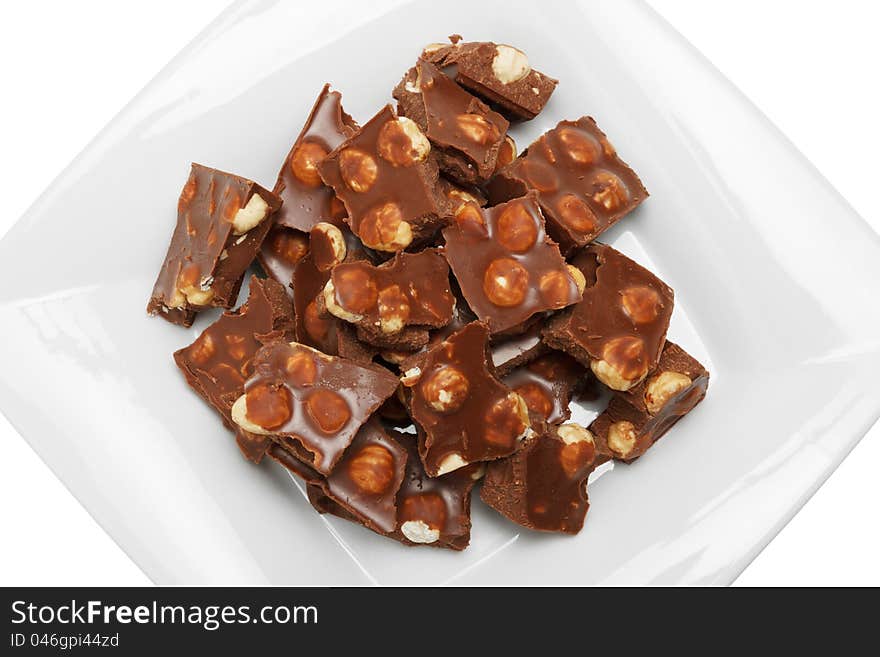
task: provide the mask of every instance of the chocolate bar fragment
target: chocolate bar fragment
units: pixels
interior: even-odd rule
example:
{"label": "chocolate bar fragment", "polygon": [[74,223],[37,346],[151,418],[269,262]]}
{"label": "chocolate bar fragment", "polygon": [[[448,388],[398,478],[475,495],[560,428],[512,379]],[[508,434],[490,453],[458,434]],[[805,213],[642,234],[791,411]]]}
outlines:
{"label": "chocolate bar fragment", "polygon": [[558,427],[546,426],[526,439],[520,449],[510,458],[488,464],[480,498],[489,506],[516,523],[528,528],[543,531],[576,534],[581,530],[588,510],[587,480],[595,465],[596,447],[591,433],[576,424],[565,424]]}
{"label": "chocolate bar fragment", "polygon": [[329,90],[329,84],[325,84],[320,93],[303,128],[286,157],[278,176],[274,191],[285,203],[275,218],[275,224],[308,233],[317,222],[339,223],[345,215],[345,208],[331,189],[324,184],[318,172],[318,164],[334,149],[356,132],[360,126],[342,109],[340,92]]}
{"label": "chocolate bar fragment", "polygon": [[586,370],[582,365],[568,355],[561,352],[551,352],[517,368],[502,378],[502,382],[524,399],[530,412],[541,421],[551,424],[558,424],[567,420],[570,416],[569,406],[575,389],[586,376]]}
{"label": "chocolate bar fragment", "polygon": [[333,188],[349,213],[346,221],[365,246],[378,251],[395,252],[434,235],[446,212],[446,200],[435,190],[439,174],[436,158],[432,155],[429,141],[413,121],[405,117],[397,117],[390,105],[384,108],[355,134],[340,145],[318,164],[318,170],[325,183]]}
{"label": "chocolate bar fragment", "polygon": [[292,300],[293,294],[291,286],[294,269],[296,265],[309,251],[309,235],[298,230],[284,227],[276,224],[270,230],[261,247],[257,257],[259,264],[268,277],[282,285]]}
{"label": "chocolate bar fragment", "polygon": [[198,311],[211,306],[229,309],[235,304],[245,271],[253,261],[271,225],[270,217],[281,207],[281,199],[250,180],[193,163],[188,180],[179,198],[177,224],[147,307],[147,313],[160,316],[172,323],[191,326]]}
{"label": "chocolate bar fragment", "polygon": [[419,61],[404,77],[392,93],[398,104],[399,114],[413,120],[430,141],[437,158],[440,169],[451,178],[467,185],[482,184],[492,176],[496,169],[499,150],[504,144],[509,121],[451,80],[430,62]]}
{"label": "chocolate bar fragment", "polygon": [[526,120],[532,119],[541,112],[559,81],[532,69],[526,55],[518,49],[508,45],[488,42],[462,42],[460,35],[452,35],[450,44],[431,44],[423,50],[421,58],[440,67],[455,65],[457,69],[455,81],[487,101],[496,105],[511,118]]}
{"label": "chocolate bar fragment", "polygon": [[[296,338],[298,342],[317,349],[329,355],[337,355],[363,363],[371,362],[377,351],[365,345],[357,339],[354,327],[332,316],[322,316],[318,309],[317,300],[330,277],[330,270],[339,259],[354,261],[366,258],[358,239],[344,226],[340,227],[321,222],[310,232],[313,250],[295,264],[292,283]],[[336,230],[343,236],[344,248],[340,247]]]}
{"label": "chocolate bar fragment", "polygon": [[465,185],[452,181],[442,175],[438,178],[437,185],[437,191],[447,200],[447,209],[452,217],[456,211],[463,203],[472,203],[478,207],[482,207],[486,205],[487,199],[485,195],[478,186]]}
{"label": "chocolate bar fragment", "polygon": [[550,347],[565,351],[590,368],[599,380],[613,390],[625,391],[640,383],[657,364],[663,347],[674,303],[673,290],[653,274],[611,247],[603,244],[592,244],[571,262],[583,273],[587,284],[580,303],[549,320],[542,337]]}
{"label": "chocolate bar fragment", "polygon": [[256,462],[261,460],[269,444],[268,437],[248,434],[232,422],[231,408],[234,401],[244,393],[244,382],[253,372],[253,358],[260,347],[277,340],[287,341],[293,337],[293,320],[290,303],[283,288],[277,282],[251,277],[248,300],[237,311],[224,313],[190,345],[174,353],[174,359],[191,388],[219,413],[227,427],[237,431],[237,441],[245,457]]}
{"label": "chocolate bar fragment", "polygon": [[590,426],[600,450],[619,460],[631,462],[643,454],[679,420],[688,413],[705,397],[710,375],[701,364],[674,343],[667,342],[657,367],[645,381],[623,393],[617,393],[611,400],[608,407]]}
{"label": "chocolate bar fragment", "polygon": [[427,474],[432,477],[447,473],[474,462],[491,460],[507,456],[514,452],[531,425],[526,402],[494,376],[488,351],[488,326],[481,322],[473,322],[425,352],[413,357],[401,380],[408,391],[408,402],[412,419],[423,432],[419,440],[419,449]]}
{"label": "chocolate bar fragment", "polygon": [[493,334],[521,332],[525,322],[538,313],[560,309],[580,301],[584,278],[576,268],[566,265],[557,246],[545,233],[544,222],[534,194],[483,210],[471,204],[464,204],[457,213],[453,224],[443,230],[446,243],[445,255],[470,307],[482,321],[487,322]]}
{"label": "chocolate bar fragment", "polygon": [[447,325],[452,319],[455,300],[450,288],[448,263],[437,249],[427,249],[416,254],[399,253],[391,260],[378,266],[363,261],[344,263],[334,267],[317,303],[319,313],[325,310],[334,316],[358,327],[359,335],[368,342],[387,348],[401,347],[399,342],[386,340],[392,336],[398,336],[409,327],[422,327],[426,345],[428,337],[425,327],[438,328]]}
{"label": "chocolate bar fragment", "polygon": [[648,193],[638,176],[617,154],[614,148],[592,118],[584,116],[576,121],[562,121],[532,144],[520,156],[498,172],[487,187],[492,205],[523,195],[530,191],[535,192],[547,222],[547,229],[552,238],[558,242],[563,253],[591,242],[644,201]]}
{"label": "chocolate bar fragment", "polygon": [[245,393],[236,400],[231,410],[232,420],[249,433],[273,436],[281,444],[297,443],[309,453],[313,468],[325,475],[331,472],[361,427],[381,404],[397,390],[399,380],[384,368],[362,364],[335,356],[329,356],[299,343],[281,343],[270,344],[259,350],[254,359],[254,373],[245,383]]}

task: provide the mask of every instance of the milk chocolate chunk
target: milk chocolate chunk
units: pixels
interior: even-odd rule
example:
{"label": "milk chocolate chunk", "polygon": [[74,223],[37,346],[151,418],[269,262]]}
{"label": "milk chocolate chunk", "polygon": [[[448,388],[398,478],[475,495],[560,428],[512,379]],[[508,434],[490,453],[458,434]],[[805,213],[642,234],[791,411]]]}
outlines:
{"label": "milk chocolate chunk", "polygon": [[381,404],[396,391],[399,379],[380,366],[363,365],[340,357],[327,355],[304,345],[294,343],[273,343],[261,349],[254,358],[254,374],[245,382],[245,393],[236,400],[231,410],[232,419],[247,432],[290,439],[300,444],[311,456],[311,465],[319,472],[326,475],[332,470],[361,427]]}
{"label": "milk chocolate chunk", "polygon": [[515,369],[502,378],[502,382],[524,399],[530,412],[540,420],[552,424],[558,424],[570,418],[569,406],[575,389],[587,375],[585,368],[570,356],[561,352],[551,352]]}
{"label": "milk chocolate chunk", "polygon": [[365,246],[378,251],[395,252],[434,235],[445,213],[446,200],[436,190],[439,171],[428,140],[416,124],[406,117],[398,117],[390,106],[386,106],[354,135],[341,144],[317,166],[323,182],[333,188],[345,206],[348,216],[346,221]]}
{"label": "milk chocolate chunk", "polygon": [[268,277],[276,281],[284,287],[288,296],[292,298],[293,294],[291,286],[293,274],[296,264],[309,252],[309,241],[308,234],[301,231],[280,226],[276,224],[270,230],[261,247],[257,256],[259,264]]}
{"label": "milk chocolate chunk", "polygon": [[[354,326],[319,311],[317,301],[342,250],[332,246],[339,241],[329,235],[334,231],[324,222],[313,228],[310,233],[315,250],[305,256],[295,264],[292,283],[296,338],[298,342],[317,349],[329,355],[337,355],[364,363],[370,362],[377,350],[364,344],[357,339]],[[344,260],[351,261],[367,258],[359,241],[345,226],[335,226],[344,238]]]}
{"label": "milk chocolate chunk", "polygon": [[455,65],[457,69],[455,81],[487,101],[496,105],[507,115],[512,118],[527,120],[531,119],[541,112],[559,81],[532,69],[527,56],[520,50],[509,45],[486,42],[461,42],[459,35],[453,35],[451,44],[431,44],[423,50],[421,58],[440,67]]}
{"label": "milk chocolate chunk", "polygon": [[281,199],[250,180],[193,163],[190,174],[178,201],[178,221],[147,307],[148,314],[161,316],[172,323],[190,327],[198,311],[211,306],[229,308],[235,304],[245,271],[253,261],[271,225],[271,216],[281,207]]}
{"label": "milk chocolate chunk", "polygon": [[556,244],[546,235],[543,218],[534,194],[482,210],[470,204],[463,205],[456,215],[454,223],[442,231],[446,244],[445,255],[470,307],[482,321],[487,322],[493,334],[515,331],[536,314],[560,309],[580,301],[583,278],[579,271],[565,263]]}
{"label": "milk chocolate chunk", "polygon": [[428,335],[424,327],[438,328],[447,325],[452,319],[455,302],[449,283],[449,269],[446,261],[437,249],[427,249],[416,254],[399,253],[391,260],[378,266],[365,261],[344,263],[334,267],[318,301],[318,309],[327,311],[332,315],[357,326],[360,335],[369,342],[387,348],[401,346],[391,336],[398,336],[409,327],[423,327],[424,342],[414,348],[427,344]]}
{"label": "milk chocolate chunk", "polygon": [[480,498],[489,506],[516,523],[535,530],[576,534],[581,530],[589,507],[587,492],[587,480],[594,467],[596,449],[592,435],[577,424],[565,424],[558,427],[546,426],[526,439],[521,448],[512,457],[488,464]]}
{"label": "milk chocolate chunk", "polygon": [[358,125],[341,107],[341,94],[337,91],[329,91],[329,84],[325,84],[320,93],[303,128],[286,157],[278,176],[274,191],[283,200],[284,204],[274,220],[277,225],[308,233],[317,222],[327,221],[338,224],[345,215],[345,208],[331,189],[324,184],[318,172],[318,165],[330,152],[356,132]]}
{"label": "milk chocolate chunk", "polygon": [[451,178],[464,184],[482,184],[495,172],[500,148],[505,145],[505,137],[510,122],[444,75],[436,66],[426,61],[419,61],[404,77],[394,90],[393,95],[398,102],[398,113],[413,120],[427,137],[436,153],[440,169]]}
{"label": "milk chocolate chunk", "polygon": [[471,493],[474,486],[485,472],[484,464],[475,463],[441,476],[434,477],[427,474],[419,455],[419,450],[415,437],[397,432],[392,432],[409,453],[406,465],[406,473],[397,497],[398,519],[398,530],[391,536],[408,545],[425,545],[462,551],[469,544],[471,523]]}
{"label": "milk chocolate chunk", "polygon": [[224,313],[190,345],[174,353],[174,359],[192,389],[218,412],[226,426],[237,431],[237,441],[244,455],[251,460],[260,462],[269,444],[268,437],[246,433],[232,422],[231,409],[233,402],[244,393],[244,382],[253,372],[253,358],[260,347],[275,340],[288,340],[292,338],[293,320],[290,303],[283,288],[277,282],[251,277],[248,300],[237,311]]}
{"label": "milk chocolate chunk", "polygon": [[590,368],[598,379],[613,390],[625,391],[640,383],[657,364],[661,353],[673,308],[674,291],[653,274],[611,247],[603,244],[592,244],[572,262],[583,273],[587,284],[581,302],[549,321],[542,337],[550,346],[568,353]]}
{"label": "milk chocolate chunk", "polygon": [[419,450],[428,476],[438,476],[474,462],[491,460],[507,456],[514,452],[531,425],[525,400],[493,376],[488,349],[488,327],[482,322],[473,322],[425,352],[412,358],[400,381],[408,388],[408,402],[412,419],[424,433],[419,438]]}
{"label": "milk chocolate chunk", "polygon": [[389,534],[397,529],[397,495],[404,478],[408,452],[398,441],[390,436],[377,420],[372,420],[363,426],[339,462],[325,479],[322,486],[326,496],[354,516],[361,524],[380,533]]}
{"label": "milk chocolate chunk", "polygon": [[631,462],[643,454],[679,420],[693,409],[705,396],[710,375],[701,364],[674,343],[667,342],[657,366],[646,380],[624,393],[618,393],[611,399],[608,408],[590,425],[601,451],[616,459]]}
{"label": "milk chocolate chunk", "polygon": [[488,186],[490,199],[493,204],[521,196],[530,191],[536,192],[551,237],[558,242],[563,253],[592,241],[639,205],[649,194],[634,171],[618,157],[614,148],[592,118],[583,117],[575,121],[562,121],[532,144],[516,159],[497,173]]}

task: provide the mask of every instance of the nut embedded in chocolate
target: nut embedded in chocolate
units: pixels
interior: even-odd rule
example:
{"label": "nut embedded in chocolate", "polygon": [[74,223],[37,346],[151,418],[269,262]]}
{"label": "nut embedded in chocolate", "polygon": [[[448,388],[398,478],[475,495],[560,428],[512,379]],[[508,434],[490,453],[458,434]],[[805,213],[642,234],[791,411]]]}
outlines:
{"label": "nut embedded in chocolate", "polygon": [[556,245],[545,233],[543,218],[534,196],[530,195],[484,210],[468,203],[460,208],[454,223],[442,231],[446,242],[445,255],[470,307],[480,319],[487,322],[493,334],[521,330],[525,322],[536,314],[564,307],[580,301],[583,278],[566,265]]}
{"label": "nut embedded in chocolate", "polygon": [[325,84],[318,96],[305,124],[282,165],[274,190],[285,202],[275,219],[275,224],[308,233],[316,223],[323,221],[339,223],[345,215],[344,208],[330,188],[324,185],[318,172],[318,165],[329,153],[358,129],[358,125],[341,107],[341,94],[337,91],[329,91],[329,84]]}
{"label": "nut embedded in chocolate", "polygon": [[547,229],[552,238],[558,242],[563,254],[591,242],[640,204],[649,194],[634,171],[619,158],[607,138],[591,117],[583,117],[575,121],[563,121],[540,137],[507,166],[499,170],[487,187],[493,205],[534,191],[547,221]]}
{"label": "nut embedded in chocolate", "polygon": [[270,216],[281,207],[281,199],[248,179],[193,163],[189,177],[179,198],[177,224],[147,307],[148,314],[161,316],[170,322],[190,327],[197,312],[209,306],[230,308],[235,304],[245,271],[253,261],[271,225]]}
{"label": "nut embedded in chocolate", "polygon": [[[601,244],[588,245],[571,263],[580,270],[586,283],[582,301],[549,321],[543,333],[543,339],[550,346],[567,352],[591,369],[598,379],[613,390],[625,391],[640,383],[655,366],[661,354],[674,304],[674,291],[653,274],[611,247]],[[633,302],[633,290],[638,291]]]}
{"label": "nut embedded in chocolate", "polygon": [[347,209],[347,222],[366,247],[381,251],[394,252],[403,250],[415,241],[432,236],[445,213],[445,201],[435,188],[439,174],[436,161],[431,155],[429,142],[415,124],[405,117],[397,117],[390,106],[386,106],[354,135],[341,144],[320,163],[318,169],[324,182],[333,188]]}
{"label": "nut embedded in chocolate", "polygon": [[514,453],[519,442],[528,432],[530,423],[526,402],[493,375],[488,354],[488,327],[480,322],[472,322],[433,347],[409,360],[402,380],[408,391],[408,403],[413,420],[423,432],[419,440],[419,448],[426,471],[430,476],[438,476],[474,462],[500,458]]}
{"label": "nut embedded in chocolate", "polygon": [[237,431],[239,444],[245,457],[256,462],[261,461],[270,441],[264,436],[245,433],[231,421],[231,405],[244,391],[244,382],[253,372],[253,358],[261,346],[274,340],[288,340],[292,337],[293,323],[290,304],[282,287],[277,282],[251,277],[249,298],[237,311],[225,313],[212,324],[190,345],[174,353],[174,360],[195,392],[219,412],[226,426]]}
{"label": "nut embedded in chocolate", "polygon": [[581,426],[572,423],[556,427],[546,425],[526,439],[520,449],[512,457],[488,464],[480,498],[488,505],[518,524],[536,530],[576,534],[581,530],[589,505],[586,488],[587,480],[595,465],[596,447],[593,435]]}
{"label": "nut embedded in chocolate", "polygon": [[232,418],[240,427],[252,433],[270,435],[295,441],[313,455],[312,466],[324,475],[331,471],[362,425],[378,407],[396,391],[398,379],[381,367],[360,364],[340,357],[329,356],[304,345],[295,343],[275,343],[259,351],[254,359],[254,373],[245,384],[245,393],[236,400],[231,410]]}
{"label": "nut embedded in chocolate", "polygon": [[415,122],[433,145],[441,171],[453,179],[468,185],[484,183],[495,172],[499,151],[504,143],[509,121],[456,84],[431,63],[421,60],[404,76],[392,94],[398,101],[399,112]]}
{"label": "nut embedded in chocolate", "polygon": [[464,42],[456,40],[449,44],[431,44],[422,51],[422,58],[440,67],[455,65],[457,69],[455,81],[487,101],[496,104],[502,111],[513,118],[529,120],[539,114],[549,100],[558,81],[532,68],[525,53],[511,45],[486,42]]}

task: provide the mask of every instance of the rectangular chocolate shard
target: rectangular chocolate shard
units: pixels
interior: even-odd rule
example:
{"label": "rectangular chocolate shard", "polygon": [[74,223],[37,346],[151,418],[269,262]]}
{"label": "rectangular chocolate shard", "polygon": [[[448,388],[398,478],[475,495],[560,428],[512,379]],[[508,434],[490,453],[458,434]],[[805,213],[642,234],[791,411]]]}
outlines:
{"label": "rectangular chocolate shard", "polygon": [[511,457],[488,464],[487,471],[481,492],[481,499],[489,506],[516,523],[528,528],[542,531],[575,534],[582,529],[589,506],[587,491],[587,480],[595,465],[596,445],[590,432],[575,424],[565,424],[558,427],[547,425],[527,438],[520,449]]}
{"label": "rectangular chocolate shard", "polygon": [[589,246],[571,262],[584,274],[586,285],[582,300],[572,308],[552,318],[544,329],[543,338],[550,347],[565,351],[590,368],[599,380],[613,390],[626,391],[641,382],[656,365],[662,351],[674,304],[674,291],[653,274],[611,247],[603,244],[594,244]]}
{"label": "rectangular chocolate shard", "polygon": [[359,126],[341,107],[341,94],[337,91],[329,91],[329,84],[325,84],[316,101],[305,124],[282,165],[274,190],[284,203],[274,220],[276,225],[298,230],[307,234],[317,222],[340,223],[345,215],[345,209],[330,187],[324,184],[318,172],[318,164],[333,150],[357,131]]}
{"label": "rectangular chocolate shard", "polygon": [[[416,254],[399,253],[391,260],[377,266],[365,261],[343,263],[335,266],[317,302],[319,312],[324,311],[358,327],[359,336],[369,343],[388,348],[411,346],[410,351],[425,345],[428,340],[427,328],[442,328],[452,320],[456,300],[450,288],[448,263],[437,249],[427,249]],[[406,336],[401,342],[393,339],[413,327],[421,328],[422,337],[413,343]]]}
{"label": "rectangular chocolate shard", "polygon": [[293,337],[293,320],[290,303],[283,288],[273,281],[251,277],[249,298],[237,311],[224,313],[190,345],[174,353],[174,359],[192,389],[220,414],[226,427],[237,431],[238,443],[245,457],[256,462],[260,461],[269,445],[269,440],[264,436],[248,434],[232,422],[231,409],[233,402],[244,393],[244,382],[253,372],[253,358],[260,347],[275,340],[287,341]]}
{"label": "rectangular chocolate shard", "polygon": [[522,51],[509,45],[486,42],[462,42],[460,36],[453,35],[451,44],[435,43],[423,49],[421,58],[441,67],[457,66],[455,81],[487,101],[496,105],[511,118],[526,120],[532,119],[541,112],[558,84],[557,80],[531,68],[528,58]]}
{"label": "rectangular chocolate shard", "polygon": [[482,322],[473,322],[426,351],[409,360],[401,381],[408,390],[407,399],[413,421],[423,432],[419,439],[419,449],[427,474],[433,477],[447,473],[474,462],[493,460],[512,454],[529,430],[530,420],[526,402],[494,376],[488,351],[488,327]]}
{"label": "rectangular chocolate shard", "polygon": [[467,185],[481,184],[487,181],[496,171],[499,151],[505,144],[505,137],[510,122],[444,75],[437,67],[427,61],[419,61],[404,77],[394,90],[393,95],[398,102],[398,113],[413,120],[427,137],[436,153],[440,170],[454,180]]}
{"label": "rectangular chocolate shard", "polygon": [[648,193],[638,176],[617,154],[614,148],[591,117],[583,117],[575,121],[562,121],[529,146],[520,156],[498,171],[487,187],[491,203],[496,204],[535,191],[546,221],[548,231],[564,253],[591,242],[644,201]]}
{"label": "rectangular chocolate shard", "polygon": [[194,163],[178,202],[178,221],[147,307],[148,314],[160,315],[171,323],[191,326],[198,311],[210,307],[230,308],[235,304],[245,272],[253,261],[271,225],[271,217],[281,206],[281,199],[250,180]]}
{"label": "rectangular chocolate shard", "polygon": [[580,301],[584,278],[576,268],[566,265],[557,246],[546,234],[542,215],[534,194],[493,207],[482,209],[472,204],[464,204],[456,214],[455,221],[442,232],[446,242],[445,255],[470,307],[482,321],[487,322],[493,334],[522,332],[533,315],[563,308]]}
{"label": "rectangular chocolate shard", "polygon": [[571,416],[569,407],[575,388],[588,376],[585,368],[573,358],[561,352],[554,351],[539,357],[525,365],[515,368],[502,378],[502,382],[524,399],[531,414],[539,420],[551,424],[558,424],[567,420]]}
{"label": "rectangular chocolate shard", "polygon": [[310,463],[318,472],[325,475],[331,472],[361,427],[370,417],[398,388],[398,379],[382,367],[362,364],[336,356],[330,356],[302,344],[281,342],[268,345],[257,352],[253,362],[253,374],[245,383],[245,393],[236,400],[231,409],[232,420],[248,433],[271,436],[283,444],[295,443],[311,456]]}
{"label": "rectangular chocolate shard", "polygon": [[600,451],[618,460],[631,462],[641,456],[680,419],[689,412],[705,397],[709,380],[709,373],[702,365],[676,344],[667,341],[657,366],[647,379],[624,393],[616,393],[612,398],[607,409],[591,424],[590,429],[595,437]]}
{"label": "rectangular chocolate shard", "polygon": [[355,134],[340,145],[318,164],[318,170],[324,182],[332,188],[345,206],[348,216],[346,221],[365,246],[378,251],[395,252],[432,237],[441,224],[446,213],[446,199],[436,189],[439,173],[437,162],[427,138],[412,120],[397,116],[389,104],[376,115]]}

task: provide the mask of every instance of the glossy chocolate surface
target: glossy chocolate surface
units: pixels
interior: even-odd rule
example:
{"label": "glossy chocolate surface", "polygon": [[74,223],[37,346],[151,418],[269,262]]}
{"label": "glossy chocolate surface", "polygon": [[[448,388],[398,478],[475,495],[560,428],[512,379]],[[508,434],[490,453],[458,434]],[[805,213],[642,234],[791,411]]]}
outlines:
{"label": "glossy chocolate surface", "polygon": [[519,79],[504,81],[498,77],[493,63],[499,53],[499,46],[509,49],[507,55],[513,50],[510,46],[488,42],[462,42],[457,34],[449,45],[430,46],[422,52],[423,58],[441,67],[453,65],[457,66],[456,82],[488,101],[497,105],[504,112],[513,118],[528,120],[539,114],[549,100],[559,80],[530,68]]}
{"label": "glossy chocolate surface", "polygon": [[455,222],[442,231],[446,242],[445,254],[470,307],[482,321],[487,322],[493,334],[515,329],[537,313],[563,308],[582,299],[576,282],[568,270],[556,244],[545,234],[543,216],[533,195],[482,210],[472,205],[464,206],[457,215]]}
{"label": "glossy chocolate surface", "polygon": [[266,275],[282,285],[290,298],[294,297],[291,285],[295,266],[309,252],[309,242],[308,235],[298,230],[284,227],[276,224],[270,230],[263,243],[257,256],[258,262]]}
{"label": "glossy chocolate surface", "polygon": [[593,468],[596,450],[592,442],[573,442],[569,444],[560,438],[553,427],[547,427],[527,438],[520,450],[510,458],[489,464],[481,493],[481,500],[513,521],[531,529],[576,534],[581,530],[589,505],[586,487],[589,475]]}
{"label": "glossy chocolate surface", "polygon": [[174,359],[192,389],[218,411],[228,427],[238,431],[238,443],[246,457],[259,462],[269,443],[264,436],[255,436],[241,431],[231,420],[230,411],[232,404],[244,391],[245,380],[252,374],[254,357],[259,348],[265,344],[277,340],[287,341],[292,337],[293,321],[290,304],[282,287],[273,281],[252,277],[248,301],[236,311],[224,313],[190,345],[174,353]]}
{"label": "glossy chocolate surface", "polygon": [[323,221],[339,222],[345,215],[344,208],[331,189],[325,185],[318,174],[317,165],[329,153],[358,129],[357,123],[342,109],[341,94],[337,91],[329,91],[329,85],[324,85],[303,128],[285,160],[279,173],[274,191],[285,202],[275,218],[275,224],[308,233],[316,223]]}
{"label": "glossy chocolate surface", "polygon": [[346,221],[367,247],[388,252],[398,251],[435,232],[445,209],[445,199],[435,190],[439,172],[425,135],[417,134],[425,143],[414,142],[390,106],[386,106],[356,133],[333,151],[318,166],[321,177],[333,189],[344,204],[348,214]]}
{"label": "glossy chocolate surface", "polygon": [[419,61],[404,77],[392,93],[398,101],[399,112],[416,122],[437,150],[440,169],[451,178],[466,184],[483,183],[495,172],[499,150],[504,144],[509,123],[506,119],[444,75],[436,66],[426,61]]}
{"label": "glossy chocolate surface", "polygon": [[404,372],[404,384],[410,386],[409,403],[412,419],[425,432],[420,438],[420,451],[427,473],[432,476],[474,462],[499,458],[512,454],[528,427],[527,410],[523,401],[492,374],[488,351],[488,327],[480,322],[473,322],[413,359],[409,366],[418,368],[417,381],[406,378],[415,372]]}
{"label": "glossy chocolate surface", "polygon": [[520,196],[529,191],[537,193],[550,235],[557,241],[564,252],[591,242],[646,199],[649,194],[634,171],[618,157],[614,148],[591,117],[583,117],[575,121],[562,121],[532,144],[515,160],[499,171],[487,188],[493,204]]}
{"label": "glossy chocolate surface", "polygon": [[331,471],[360,428],[383,402],[396,391],[398,379],[381,367],[364,365],[339,357],[332,357],[297,343],[275,343],[260,350],[254,359],[254,373],[245,383],[247,419],[272,434],[294,439],[313,455],[312,466],[324,475]]}
{"label": "glossy chocolate surface", "polygon": [[559,352],[551,352],[513,370],[502,378],[502,382],[516,392],[526,401],[529,411],[542,421],[552,424],[558,424],[570,418],[569,406],[574,390],[587,375],[585,368],[575,360],[566,354]]}
{"label": "glossy chocolate surface", "polygon": [[567,352],[584,364],[590,366],[601,381],[616,390],[625,390],[641,381],[656,365],[663,347],[674,303],[673,290],[646,269],[607,245],[595,244],[589,246],[572,261],[584,273],[587,283],[582,300],[575,306],[551,320],[544,332],[544,340],[553,347]]}
{"label": "glossy chocolate surface", "polygon": [[[177,224],[147,308],[148,313],[161,316],[173,323],[190,326],[199,310],[211,306],[230,308],[235,304],[244,274],[254,258],[271,225],[272,215],[281,206],[281,199],[251,181],[241,177],[193,163],[189,177],[179,198]],[[233,222],[239,210],[245,207],[256,193],[268,204],[266,214],[260,223],[240,235],[234,234]]]}

